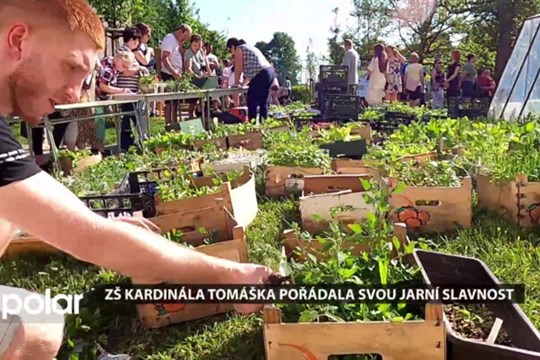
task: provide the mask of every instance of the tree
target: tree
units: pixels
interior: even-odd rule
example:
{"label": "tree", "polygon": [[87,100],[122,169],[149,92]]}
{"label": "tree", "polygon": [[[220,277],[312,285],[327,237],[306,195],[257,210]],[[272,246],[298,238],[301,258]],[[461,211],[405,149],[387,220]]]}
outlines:
{"label": "tree", "polygon": [[150,46],[158,46],[160,40],[162,40],[166,34],[170,32],[182,23],[187,23],[193,28],[193,32],[200,34],[205,42],[209,42],[213,44],[215,54],[219,57],[225,57],[227,54],[225,47],[225,39],[224,35],[216,31],[210,30],[208,25],[203,23],[200,19],[197,8],[196,10],[189,0],[89,0],[91,5],[94,7],[103,20],[107,22],[109,27],[114,28],[121,28],[128,25],[134,25],[140,22],[147,23],[152,29],[152,38],[150,42]]}
{"label": "tree", "polygon": [[435,52],[446,52],[451,50],[450,34],[458,27],[464,16],[459,16],[445,3],[451,0],[408,0],[404,2],[397,0],[390,0],[390,5],[395,15],[397,31],[404,46],[410,52],[417,52],[421,58],[427,57],[431,55]]}
{"label": "tree", "polygon": [[334,25],[329,29],[333,35],[328,39],[328,43],[329,53],[326,59],[330,64],[337,65],[341,64],[344,54],[343,41],[344,39],[341,33],[341,27],[338,25],[337,18],[339,12],[339,8],[335,7],[332,11],[335,16]]}
{"label": "tree", "polygon": [[280,83],[284,82],[287,75],[290,79],[292,84],[294,85],[298,83],[298,75],[301,68],[294,41],[290,35],[282,32],[275,32],[272,39],[268,44],[263,41],[258,41],[255,45],[273,65],[276,70],[278,79]]}
{"label": "tree", "polygon": [[501,76],[505,66],[509,59],[523,21],[529,17],[534,15],[540,12],[540,0],[472,0],[465,2],[458,0],[445,0],[445,6],[455,14],[464,16],[468,20],[465,27],[465,32],[472,34],[465,39],[468,46],[474,49],[489,49],[490,56],[495,55],[495,71],[496,77]]}

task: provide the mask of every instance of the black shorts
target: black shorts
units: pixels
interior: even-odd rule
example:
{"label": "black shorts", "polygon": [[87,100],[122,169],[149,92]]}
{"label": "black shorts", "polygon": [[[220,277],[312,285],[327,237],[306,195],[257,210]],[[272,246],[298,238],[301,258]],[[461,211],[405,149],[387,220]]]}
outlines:
{"label": "black shorts", "polygon": [[421,86],[419,86],[413,91],[407,90],[408,98],[412,101],[421,99],[422,94],[421,90]]}

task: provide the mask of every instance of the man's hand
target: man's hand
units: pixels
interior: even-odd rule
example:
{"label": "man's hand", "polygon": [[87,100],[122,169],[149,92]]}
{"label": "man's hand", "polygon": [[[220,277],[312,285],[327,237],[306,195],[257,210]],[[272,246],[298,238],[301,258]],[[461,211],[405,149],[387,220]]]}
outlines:
{"label": "man's hand", "polygon": [[[253,264],[248,264],[242,263],[237,270],[235,276],[231,280],[231,285],[262,285],[266,282],[273,271],[270,269],[264,266]],[[234,304],[235,311],[241,314],[249,314],[263,310],[264,304]]]}
{"label": "man's hand", "polygon": [[172,75],[175,79],[179,79],[181,76],[181,74],[177,71],[175,71]]}

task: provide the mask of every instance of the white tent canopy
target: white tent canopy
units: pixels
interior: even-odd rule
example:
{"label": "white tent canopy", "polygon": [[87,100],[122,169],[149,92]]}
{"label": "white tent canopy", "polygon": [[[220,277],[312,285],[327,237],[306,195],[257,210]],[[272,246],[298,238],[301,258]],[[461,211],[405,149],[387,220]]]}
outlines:
{"label": "white tent canopy", "polygon": [[517,40],[510,58],[503,73],[489,110],[489,116],[498,119],[504,119],[508,121],[515,121],[523,118],[530,114],[540,113],[540,18],[540,14],[526,20],[523,25],[519,36]]}

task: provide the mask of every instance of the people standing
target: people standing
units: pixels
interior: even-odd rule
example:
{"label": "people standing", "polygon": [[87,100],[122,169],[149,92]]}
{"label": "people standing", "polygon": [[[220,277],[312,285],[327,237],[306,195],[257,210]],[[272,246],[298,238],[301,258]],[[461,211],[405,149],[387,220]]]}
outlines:
{"label": "people standing", "polygon": [[404,78],[405,86],[405,90],[407,94],[410,106],[418,106],[421,100],[425,77],[424,76],[424,70],[422,64],[419,63],[419,55],[416,53],[412,53],[409,60],[409,63],[406,69]]}
{"label": "people standing", "polygon": [[[257,106],[259,107],[260,117],[262,121],[268,117],[268,99],[270,88],[275,77],[274,71],[271,65],[259,49],[253,46],[246,44],[239,45],[239,39],[231,38],[227,40],[227,49],[234,55],[235,77],[235,84],[242,86],[249,84],[247,95],[248,116],[249,120],[257,119]],[[243,72],[244,77],[244,81],[240,84],[240,77]]]}
{"label": "people standing", "polygon": [[213,47],[211,43],[207,42],[204,45],[204,50],[209,66],[209,76],[217,76],[217,70],[218,70],[220,66],[218,57],[214,54],[212,53]]}
{"label": "people standing", "polygon": [[[184,43],[191,35],[192,31],[190,26],[186,24],[182,24],[173,31],[165,36],[161,44],[161,71],[160,76],[162,81],[167,81],[181,78],[183,66]],[[165,107],[164,109],[166,125],[166,130],[172,130],[173,124],[177,124],[178,101],[165,101]]]}
{"label": "people standing", "polygon": [[394,102],[398,100],[398,97],[403,91],[402,65],[406,63],[406,59],[399,51],[395,46],[386,46],[386,53],[388,61],[388,65],[386,71],[387,81],[387,85],[385,93],[385,99],[390,102]]}
{"label": "people standing", "polygon": [[431,109],[440,109],[444,108],[444,91],[445,75],[442,69],[442,63],[441,59],[437,59],[434,64],[434,66],[431,72],[431,90],[432,96]]}
{"label": "people standing", "polygon": [[353,41],[347,38],[344,42],[345,53],[341,65],[348,66],[348,90],[351,95],[355,94],[358,86],[359,81],[358,70],[359,60],[359,56],[357,52],[353,47]]}
{"label": "people standing", "polygon": [[463,102],[471,102],[475,95],[475,85],[477,78],[477,72],[475,66],[475,59],[476,59],[474,54],[467,54],[467,63],[463,66],[463,70],[461,76],[461,80],[462,98]]}
{"label": "people standing", "polygon": [[452,63],[448,66],[447,71],[446,77],[445,86],[447,90],[447,98],[457,98],[461,96],[460,85],[460,79],[461,65],[460,60],[461,54],[457,49],[452,52]]}
{"label": "people standing", "polygon": [[151,37],[151,30],[150,26],[144,23],[140,23],[136,26],[139,31],[141,35],[139,47],[134,51],[137,60],[140,65],[146,67],[150,71],[155,71],[155,56],[154,49],[148,46],[148,43]]}
{"label": "people standing", "polygon": [[[184,73],[199,79],[208,76],[210,69],[208,62],[208,59],[202,46],[202,37],[197,34],[193,34],[190,39],[190,47],[184,52]],[[196,118],[195,112],[199,99],[188,99],[187,101],[189,105],[188,115],[191,120]]]}
{"label": "people standing", "polygon": [[387,60],[384,46],[381,43],[374,46],[374,55],[367,69],[368,85],[366,100],[369,105],[373,105],[382,104],[385,95],[386,77]]}

